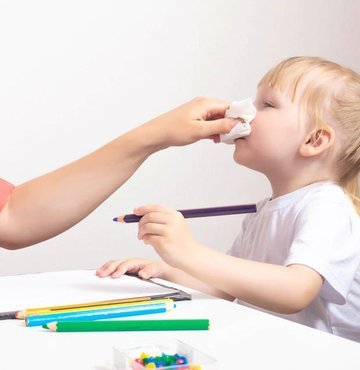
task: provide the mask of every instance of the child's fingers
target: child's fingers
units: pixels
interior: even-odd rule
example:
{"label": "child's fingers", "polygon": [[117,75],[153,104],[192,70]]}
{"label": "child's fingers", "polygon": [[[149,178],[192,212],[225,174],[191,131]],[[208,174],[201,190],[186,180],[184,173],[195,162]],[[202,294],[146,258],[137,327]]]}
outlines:
{"label": "child's fingers", "polygon": [[140,228],[144,225],[149,224],[147,223],[160,224],[166,224],[168,221],[172,213],[157,212],[153,211],[155,212],[151,212],[147,213],[143,216],[142,217],[139,222],[139,228]]}
{"label": "child's fingers", "polygon": [[100,277],[106,277],[111,275],[117,268],[121,261],[117,260],[110,260],[103,265],[96,271],[96,275]]}
{"label": "child's fingers", "polygon": [[128,272],[137,273],[141,278],[148,279],[152,277],[161,277],[162,273],[161,267],[159,263],[153,261],[142,259],[130,259],[126,260],[112,260],[105,263],[102,267],[97,270],[96,274],[100,277],[105,277],[109,276],[112,278],[119,278]]}
{"label": "child's fingers", "polygon": [[129,259],[120,263],[111,275],[112,278],[118,278],[122,276],[127,272],[136,273],[143,267],[146,262],[142,260],[134,259]]}
{"label": "child's fingers", "polygon": [[111,278],[118,278],[122,276],[127,272],[137,273],[140,278],[147,279],[154,277],[161,277],[161,272],[158,266],[154,263],[144,262],[136,260],[128,260],[121,263],[117,268],[111,275]]}
{"label": "child's fingers", "polygon": [[[139,227],[138,235],[138,239],[141,240],[145,241],[144,237],[150,235],[154,235],[163,236],[166,232],[166,226],[165,224],[155,223],[146,223]],[[144,243],[147,244],[149,243]]]}
{"label": "child's fingers", "polygon": [[165,213],[169,213],[173,212],[173,210],[167,207],[166,207],[159,205],[151,204],[147,204],[149,205],[145,205],[137,207],[134,209],[134,213],[139,216],[143,216],[147,214],[152,212]]}
{"label": "child's fingers", "polygon": [[125,274],[126,272],[130,271],[130,267],[128,262],[126,261],[123,262],[117,265],[115,270],[110,274],[110,277],[115,279],[118,278],[119,278]]}

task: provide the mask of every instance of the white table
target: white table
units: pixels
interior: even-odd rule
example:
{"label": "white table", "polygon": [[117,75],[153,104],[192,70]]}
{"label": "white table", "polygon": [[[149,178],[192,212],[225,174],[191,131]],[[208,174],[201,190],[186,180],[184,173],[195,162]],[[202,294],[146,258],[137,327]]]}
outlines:
{"label": "white table", "polygon": [[207,331],[137,332],[58,333],[47,331],[39,327],[25,327],[22,321],[16,320],[0,321],[0,370],[6,370],[43,370],[84,370],[111,370],[113,362],[113,347],[126,348],[149,344],[163,343],[171,339],[178,339],[216,358],[219,370],[273,370],[337,369],[360,369],[360,344],[312,329],[245,307],[192,291],[193,301],[178,302],[175,310],[167,314],[146,315],[146,318],[210,318],[211,329]]}

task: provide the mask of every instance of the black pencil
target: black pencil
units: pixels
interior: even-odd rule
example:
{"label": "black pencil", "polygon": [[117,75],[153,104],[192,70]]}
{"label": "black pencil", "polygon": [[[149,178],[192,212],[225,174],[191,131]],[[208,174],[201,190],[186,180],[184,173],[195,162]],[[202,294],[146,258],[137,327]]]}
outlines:
{"label": "black pencil", "polygon": [[[244,205],[237,205],[229,206],[215,207],[195,209],[179,210],[180,213],[186,218],[206,217],[228,215],[237,214],[252,213],[256,212],[256,204],[248,204]],[[131,223],[138,222],[142,217],[134,214],[126,214],[113,218],[113,221],[118,222],[127,223]]]}

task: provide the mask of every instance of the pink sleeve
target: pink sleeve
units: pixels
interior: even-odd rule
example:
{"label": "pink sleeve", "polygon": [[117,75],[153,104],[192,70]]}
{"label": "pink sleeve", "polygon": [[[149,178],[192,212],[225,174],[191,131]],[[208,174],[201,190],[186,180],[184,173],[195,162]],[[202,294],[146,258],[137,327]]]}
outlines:
{"label": "pink sleeve", "polygon": [[6,203],[10,195],[10,194],[14,187],[14,185],[0,178],[0,212]]}

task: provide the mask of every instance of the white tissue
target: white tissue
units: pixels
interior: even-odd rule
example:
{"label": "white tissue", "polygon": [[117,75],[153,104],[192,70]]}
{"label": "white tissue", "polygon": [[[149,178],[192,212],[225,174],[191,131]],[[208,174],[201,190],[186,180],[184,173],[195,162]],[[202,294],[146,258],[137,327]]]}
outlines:
{"label": "white tissue", "polygon": [[256,109],[252,102],[250,98],[244,99],[246,100],[232,102],[229,108],[225,113],[225,117],[238,118],[242,119],[245,122],[240,122],[235,126],[232,129],[228,134],[220,134],[220,141],[229,144],[233,144],[237,138],[243,137],[249,135],[251,132],[250,122],[255,118],[256,113]]}

